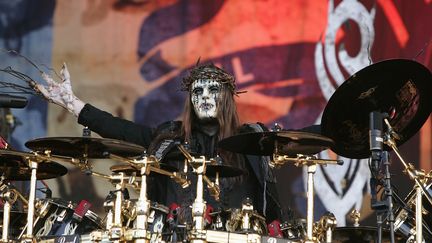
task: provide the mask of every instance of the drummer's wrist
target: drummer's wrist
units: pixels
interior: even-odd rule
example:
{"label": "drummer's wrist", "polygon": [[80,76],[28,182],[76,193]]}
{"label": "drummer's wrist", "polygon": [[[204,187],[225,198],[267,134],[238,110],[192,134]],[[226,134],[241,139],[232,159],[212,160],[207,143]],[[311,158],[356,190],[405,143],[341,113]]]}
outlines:
{"label": "drummer's wrist", "polygon": [[68,104],[67,105],[67,109],[77,117],[78,117],[80,113],[84,107],[85,103],[76,97],[74,97],[72,101]]}

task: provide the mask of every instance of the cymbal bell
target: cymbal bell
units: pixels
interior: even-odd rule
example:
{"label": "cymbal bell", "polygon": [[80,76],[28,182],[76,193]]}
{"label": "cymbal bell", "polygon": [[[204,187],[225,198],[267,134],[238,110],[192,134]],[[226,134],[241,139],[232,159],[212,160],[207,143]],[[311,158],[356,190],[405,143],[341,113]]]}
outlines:
{"label": "cymbal bell", "polygon": [[[0,154],[0,173],[8,180],[19,181],[23,181],[30,180],[31,176],[31,171],[30,167],[26,164],[25,160],[22,154],[18,155],[6,154]],[[59,177],[65,175],[67,172],[67,168],[58,163],[50,161],[39,161],[36,176],[37,179],[42,180],[50,179]]]}
{"label": "cymbal bell", "polygon": [[218,147],[228,151],[237,153],[255,155],[271,155],[275,152],[275,148],[277,148],[279,154],[292,155],[294,156],[298,154],[311,155],[318,153],[330,147],[334,144],[333,140],[329,138],[319,134],[300,131],[288,130],[284,130],[282,131],[270,131],[260,132],[244,133],[232,136],[219,141]]}
{"label": "cymbal bell", "polygon": [[125,157],[131,157],[140,155],[146,150],[142,146],[120,140],[104,138],[86,137],[48,137],[44,138],[39,138],[25,142],[25,146],[35,151],[43,151],[50,150],[51,154],[71,157],[90,158],[96,159],[99,158],[105,158],[109,153]]}
{"label": "cymbal bell", "polygon": [[[411,138],[414,134],[418,132],[431,113],[432,107],[432,73],[420,63],[411,60],[401,59],[392,59],[373,64],[359,71],[346,80],[335,92],[328,101],[321,120],[322,134],[331,138],[337,143],[331,148],[336,153],[345,157],[359,159],[369,157],[369,113],[375,111],[389,114],[389,122],[401,139],[395,141],[398,147]],[[383,150],[391,150],[386,145]]]}

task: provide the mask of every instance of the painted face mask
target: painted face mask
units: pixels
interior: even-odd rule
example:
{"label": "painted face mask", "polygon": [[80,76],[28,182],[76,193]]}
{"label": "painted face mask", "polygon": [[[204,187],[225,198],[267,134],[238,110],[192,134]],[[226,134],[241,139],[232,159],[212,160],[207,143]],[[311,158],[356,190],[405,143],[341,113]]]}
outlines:
{"label": "painted face mask", "polygon": [[220,97],[221,90],[221,84],[215,80],[207,79],[200,79],[193,82],[191,86],[191,101],[193,105],[195,113],[200,120],[211,119],[217,117],[217,104]]}

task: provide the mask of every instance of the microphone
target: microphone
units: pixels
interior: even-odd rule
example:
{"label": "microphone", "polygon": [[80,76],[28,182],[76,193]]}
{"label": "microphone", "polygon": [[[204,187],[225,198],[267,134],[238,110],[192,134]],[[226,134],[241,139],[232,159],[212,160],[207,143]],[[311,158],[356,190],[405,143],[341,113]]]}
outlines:
{"label": "microphone", "polygon": [[8,94],[0,94],[0,107],[3,108],[23,108],[27,105],[27,101],[28,102],[26,97],[17,96],[13,96]]}
{"label": "microphone", "polygon": [[370,127],[369,134],[369,139],[371,155],[372,166],[374,170],[375,171],[379,171],[379,164],[381,161],[381,154],[383,150],[383,138],[382,134],[383,126],[383,114],[379,112],[374,111],[369,114],[369,123]]}

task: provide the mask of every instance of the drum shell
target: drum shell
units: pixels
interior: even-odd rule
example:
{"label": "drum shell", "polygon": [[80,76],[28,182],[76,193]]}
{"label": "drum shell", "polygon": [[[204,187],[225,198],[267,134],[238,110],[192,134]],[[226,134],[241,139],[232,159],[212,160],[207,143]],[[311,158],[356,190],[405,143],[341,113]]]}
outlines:
{"label": "drum shell", "polygon": [[91,231],[103,228],[102,227],[102,221],[100,217],[89,209],[80,220],[73,217],[75,205],[72,202],[61,199],[49,198],[51,199],[37,199],[35,210],[35,218],[33,232],[36,238],[37,237],[82,234],[90,233]]}

